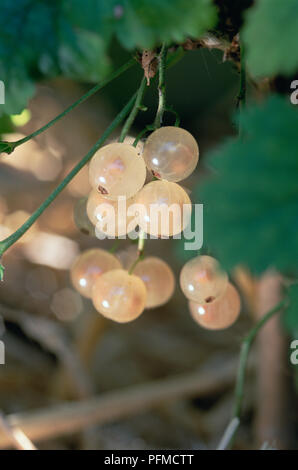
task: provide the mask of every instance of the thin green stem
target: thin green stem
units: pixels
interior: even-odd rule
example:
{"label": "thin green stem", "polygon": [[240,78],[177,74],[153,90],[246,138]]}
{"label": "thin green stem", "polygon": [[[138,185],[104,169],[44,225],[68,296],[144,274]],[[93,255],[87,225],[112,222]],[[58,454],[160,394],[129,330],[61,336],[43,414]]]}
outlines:
{"label": "thin green stem", "polygon": [[164,43],[163,45],[158,58],[158,71],[159,75],[158,90],[159,99],[158,103],[158,107],[156,115],[154,122],[154,128],[158,128],[161,126],[166,103],[165,92],[165,73],[166,63],[167,49]]}
{"label": "thin green stem", "polygon": [[230,422],[227,427],[223,435],[217,448],[217,450],[223,450],[228,449],[235,435],[240,424],[240,420],[238,417],[234,417]]}
{"label": "thin green stem", "polygon": [[[178,62],[184,57],[184,53],[185,53],[182,48],[179,48],[179,50],[165,60],[167,58],[164,58],[165,63],[164,68],[170,68]],[[138,143],[141,139],[147,132],[154,131],[156,128],[155,124],[150,124],[152,125],[147,125],[137,136],[134,141],[133,146],[135,146],[136,147]],[[173,113],[176,117],[175,123],[174,125],[178,127],[180,123],[180,119],[177,112],[171,107],[166,108],[165,106],[163,111],[167,111]],[[155,80],[155,76],[153,80]],[[165,99],[164,102],[165,104]]]}
{"label": "thin green stem", "polygon": [[114,253],[115,253],[119,246],[120,242],[120,240],[118,239],[116,239],[112,246],[109,250],[109,252],[113,254]]}
{"label": "thin green stem", "polygon": [[61,113],[45,125],[40,128],[29,135],[15,142],[6,142],[6,144],[10,145],[11,149],[10,153],[18,146],[23,144],[28,141],[42,133],[58,122],[61,119],[78,106],[84,102],[93,95],[100,90],[131,67],[136,63],[135,59],[131,59],[105,79],[100,83],[96,85],[76,101],[68,107]]}
{"label": "thin green stem", "polygon": [[133,145],[135,148],[141,139],[146,133],[151,131],[154,130],[154,126],[152,125],[148,125],[141,131],[140,132],[136,137],[133,143]]}
{"label": "thin green stem", "polygon": [[271,318],[286,306],[288,300],[283,299],[258,321],[254,327],[249,332],[243,340],[240,353],[239,362],[236,381],[234,406],[232,418],[217,449],[221,450],[229,448],[233,441],[239,426],[240,422],[244,392],[245,378],[248,359],[251,346],[255,338],[259,331],[267,322]]}
{"label": "thin green stem", "polygon": [[244,389],[246,369],[248,358],[249,352],[252,344],[256,336],[259,331],[267,322],[273,315],[277,313],[286,306],[286,301],[285,299],[280,302],[274,307],[258,321],[256,325],[251,329],[247,336],[243,340],[240,354],[239,363],[236,382],[235,395],[235,399],[233,417],[240,417],[242,409],[242,405],[244,394]]}
{"label": "thin green stem", "polygon": [[119,142],[123,142],[129,131],[141,107],[143,97],[145,90],[146,84],[146,80],[144,76],[141,81],[140,87],[139,87],[136,98],[135,103],[122,129],[120,136],[118,140]]}
{"label": "thin green stem", "polygon": [[177,111],[174,110],[173,107],[166,107],[165,110],[166,111],[170,113],[174,114],[175,118],[175,122],[174,125],[175,127],[179,127],[180,123],[180,118],[177,112]]}
{"label": "thin green stem", "polygon": [[133,263],[129,270],[129,274],[133,274],[132,273],[138,263],[143,259],[144,255],[144,250],[145,240],[144,233],[141,229],[140,231],[138,241],[138,256],[136,260]]}
{"label": "thin green stem", "polygon": [[[129,131],[140,109],[142,104],[142,100],[145,92],[147,82],[145,77],[143,77],[140,86],[138,90],[136,99],[133,107],[123,127],[119,140],[119,142],[123,142]],[[142,242],[143,232],[140,232],[139,236],[138,245],[138,257],[136,261],[129,270],[129,274],[131,274],[134,268],[138,262],[142,257],[143,250],[144,246],[144,241]],[[133,144],[135,147],[138,141],[136,138]],[[142,248],[140,251],[140,242],[142,244]]]}
{"label": "thin green stem", "polygon": [[84,157],[82,159],[70,172],[58,186],[54,190],[49,196],[29,218],[22,226],[11,235],[2,241],[0,243],[0,258],[5,251],[21,238],[24,234],[34,223],[61,192],[77,174],[89,161],[95,153],[103,144],[110,135],[124,119],[128,114],[134,105],[136,98],[136,94],[134,94],[129,101],[116,117],[100,138]]}

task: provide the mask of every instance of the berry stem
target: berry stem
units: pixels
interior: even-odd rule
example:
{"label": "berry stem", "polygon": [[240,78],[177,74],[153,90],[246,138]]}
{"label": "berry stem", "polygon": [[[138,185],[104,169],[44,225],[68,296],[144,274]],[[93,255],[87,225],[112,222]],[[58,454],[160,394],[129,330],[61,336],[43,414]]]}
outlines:
{"label": "berry stem", "polygon": [[138,143],[145,134],[150,131],[154,130],[154,127],[150,125],[148,125],[141,131],[140,132],[136,137],[133,143],[133,146],[136,147]]}
{"label": "berry stem", "polygon": [[116,239],[112,246],[109,250],[109,253],[113,253],[111,254],[115,253],[119,246],[120,240],[118,239]]}
{"label": "berry stem", "polygon": [[0,242],[0,258],[6,250],[19,240],[41,215],[45,210],[55,199],[77,174],[89,161],[95,153],[103,144],[110,135],[124,119],[133,107],[136,99],[136,93],[135,93],[105,131],[95,144],[81,160],[68,174],[49,196],[18,230],[8,237]]}
{"label": "berry stem", "polygon": [[158,90],[159,99],[157,113],[154,122],[154,128],[156,129],[161,126],[166,103],[165,94],[165,73],[166,65],[167,47],[163,43],[158,59],[158,71],[159,75]]}
{"label": "berry stem", "polygon": [[144,76],[141,81],[140,87],[139,87],[134,105],[131,111],[126,120],[121,132],[118,142],[123,142],[129,131],[141,107],[142,101],[146,86],[146,79]]}
{"label": "berry stem", "polygon": [[[246,370],[250,349],[253,342],[260,329],[264,326],[271,317],[279,312],[286,307],[287,301],[284,299],[263,316],[249,332],[243,340],[240,353],[239,362],[236,381],[235,394],[235,398],[233,414],[232,420],[228,426],[227,430],[231,424],[231,422],[235,422],[235,418],[240,420],[244,395],[244,390]],[[238,428],[238,426],[235,426],[232,433],[229,434],[229,442],[225,442],[225,448],[227,448],[231,443]]]}
{"label": "berry stem", "polygon": [[132,265],[129,270],[129,274],[133,274],[132,273],[136,266],[144,257],[144,250],[145,240],[144,233],[141,229],[139,233],[138,244],[138,256],[137,258]]}
{"label": "berry stem", "polygon": [[175,122],[174,125],[175,127],[179,127],[180,125],[180,118],[178,114],[173,108],[174,107],[165,107],[165,111],[169,112],[170,113],[174,114],[175,118]]}
{"label": "berry stem", "polygon": [[64,111],[58,115],[53,119],[43,126],[29,135],[15,142],[2,142],[6,144],[7,150],[2,150],[8,153],[12,153],[15,148],[23,144],[37,136],[45,131],[55,124],[61,119],[78,106],[104,87],[123,73],[131,67],[136,64],[135,59],[131,59],[115,71],[108,77],[100,83],[96,85],[68,107]]}

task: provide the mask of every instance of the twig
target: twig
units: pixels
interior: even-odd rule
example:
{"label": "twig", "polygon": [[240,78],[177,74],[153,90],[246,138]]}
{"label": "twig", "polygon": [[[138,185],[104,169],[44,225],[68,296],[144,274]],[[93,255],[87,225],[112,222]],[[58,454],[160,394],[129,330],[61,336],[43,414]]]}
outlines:
{"label": "twig", "polygon": [[0,411],[0,427],[4,431],[16,448],[16,449],[21,450],[37,450],[33,443],[30,440],[24,433],[20,428],[12,426],[5,418],[3,414]]}
{"label": "twig", "polygon": [[8,146],[7,150],[3,149],[2,151],[6,151],[7,153],[11,153],[16,147],[28,141],[42,133],[58,122],[61,119],[78,106],[84,102],[90,97],[100,90],[131,67],[136,63],[135,59],[131,59],[126,63],[114,72],[100,83],[96,85],[76,101],[68,107],[61,113],[45,125],[40,128],[29,135],[15,142],[3,142]]}
{"label": "twig", "polygon": [[41,215],[45,210],[55,199],[77,174],[89,161],[95,153],[103,144],[110,135],[118,126],[126,116],[132,108],[136,98],[136,94],[135,93],[116,117],[100,138],[83,158],[70,172],[58,186],[54,190],[49,196],[29,218],[22,226],[11,235],[2,241],[0,243],[0,259],[4,252],[17,241],[19,240]]}
{"label": "twig", "polygon": [[154,122],[154,128],[159,128],[162,122],[164,112],[166,103],[165,98],[165,75],[166,61],[167,49],[164,43],[163,45],[158,58],[158,69],[159,75],[158,90],[159,98],[158,107],[156,115]]}
{"label": "twig", "polygon": [[129,270],[129,274],[133,274],[132,273],[138,263],[143,259],[144,255],[144,250],[145,240],[144,233],[141,229],[139,233],[138,244],[138,256],[136,260],[133,263]]}
{"label": "twig", "polygon": [[146,86],[146,81],[145,77],[143,77],[139,88],[137,92],[136,99],[133,107],[122,129],[120,136],[118,140],[119,142],[123,142],[129,131],[140,109],[142,101]]}
{"label": "twig", "polygon": [[[258,332],[267,322],[273,315],[277,313],[286,306],[286,300],[282,300],[258,321],[258,322],[250,331],[243,341],[240,353],[236,383],[233,416],[231,421],[226,430],[219,446],[221,445],[224,438],[225,450],[229,447],[233,441],[236,432],[239,426],[242,409],[242,404],[244,396],[244,387],[248,358],[251,346]],[[238,423],[236,427],[236,422]]]}
{"label": "twig", "polygon": [[[47,409],[12,415],[7,418],[10,424],[20,427],[31,440],[38,441],[81,430],[94,424],[101,424],[121,419],[145,411],[165,402],[185,397],[203,397],[215,393],[229,386],[234,379],[236,362],[232,360],[218,369],[214,369],[206,367],[205,371],[197,371],[168,378],[141,385],[134,386],[124,390],[112,392],[78,402],[67,403]],[[0,448],[9,446],[12,442],[11,438],[4,433],[0,431]]]}

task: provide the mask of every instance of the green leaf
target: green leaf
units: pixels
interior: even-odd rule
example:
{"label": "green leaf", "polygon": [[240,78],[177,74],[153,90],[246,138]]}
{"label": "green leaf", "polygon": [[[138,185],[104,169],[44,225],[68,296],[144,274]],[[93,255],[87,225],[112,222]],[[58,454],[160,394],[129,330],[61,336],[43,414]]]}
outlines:
{"label": "green leaf", "polygon": [[162,42],[181,42],[190,36],[197,37],[203,34],[209,28],[214,26],[216,19],[216,11],[210,0],[195,0],[189,5],[183,0],[122,0],[114,2],[118,7],[122,7],[123,11],[122,16],[119,12],[119,18],[115,20],[115,30],[118,38],[124,47],[131,49],[136,47],[145,48],[150,48]]}
{"label": "green leaf", "polygon": [[[0,113],[18,114],[23,110],[34,93],[34,84],[44,77],[53,77],[61,75],[71,78],[88,81],[97,81],[108,72],[108,62],[105,54],[107,45],[99,33],[92,32],[76,27],[67,13],[64,2],[57,0],[47,0],[32,2],[25,0],[1,0],[0,29],[0,79],[5,83],[5,104],[0,105]],[[84,15],[84,2],[81,0],[81,15]]]}
{"label": "green leaf", "polygon": [[298,245],[297,241],[298,223],[298,169],[297,146],[298,113],[296,108],[280,96],[273,96],[261,104],[249,107],[241,113],[241,121],[245,137],[243,141],[232,137],[217,150],[213,152],[207,160],[215,170],[213,176],[198,186],[194,193],[194,202],[204,203],[204,240],[225,266],[230,269],[239,264],[244,264],[257,274],[271,266],[288,274],[297,273],[298,267]]}
{"label": "green leaf", "polygon": [[[105,46],[103,40],[96,34],[92,32],[81,30],[74,32],[72,32],[61,44],[58,51],[58,55],[61,72],[66,76],[73,79],[82,80],[93,82],[99,81],[102,76],[109,70],[110,64],[105,54]],[[60,34],[64,36],[64,32]]]}
{"label": "green leaf", "polygon": [[135,48],[151,48],[164,42],[182,42],[188,37],[198,37],[216,24],[216,10],[211,0],[195,0],[188,3],[183,0],[85,0],[74,0],[67,10],[70,16],[76,25],[100,33],[108,41],[112,34],[116,35],[123,47],[131,50]]}
{"label": "green leaf", "polygon": [[298,22],[298,4],[297,0],[289,0],[285,1],[275,0],[260,0],[246,13],[246,22],[241,35],[246,46],[246,54],[247,64],[251,72],[257,76],[272,76],[278,74],[290,75],[298,70],[298,56],[294,49],[297,42]]}
{"label": "green leaf", "polygon": [[0,64],[0,75],[1,79],[5,84],[5,103],[0,106],[0,116],[5,114],[9,115],[14,114],[20,114],[27,106],[29,100],[33,97],[35,90],[35,85],[32,79],[27,76],[25,70],[20,66],[17,71],[12,69],[5,69],[6,64]]}
{"label": "green leaf", "polygon": [[284,313],[283,320],[283,322],[287,330],[291,333],[297,336],[298,332],[298,283],[294,283],[296,284],[291,285],[288,290],[289,303]]}

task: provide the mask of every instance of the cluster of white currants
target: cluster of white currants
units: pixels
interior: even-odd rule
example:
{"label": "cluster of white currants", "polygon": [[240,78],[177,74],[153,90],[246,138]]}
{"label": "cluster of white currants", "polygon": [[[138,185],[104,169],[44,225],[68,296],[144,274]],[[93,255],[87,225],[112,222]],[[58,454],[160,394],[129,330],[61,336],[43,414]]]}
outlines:
{"label": "cluster of white currants", "polygon": [[227,273],[221,270],[220,266],[216,259],[210,256],[203,255],[194,258],[185,264],[180,273],[180,285],[183,292],[189,301],[189,308],[191,315],[196,322],[203,327],[208,329],[217,330],[224,329],[232,325],[237,319],[239,315],[241,306],[240,296],[234,286],[229,282]]}
{"label": "cluster of white currants", "polygon": [[[191,202],[187,193],[177,182],[183,180],[192,173],[198,162],[199,150],[195,139],[187,130],[172,126],[167,126],[156,130],[150,135],[145,144],[143,154],[141,154],[140,149],[128,143],[111,143],[99,149],[92,159],[89,166],[89,179],[92,189],[87,202],[87,215],[94,226],[99,227],[99,231],[111,237],[117,237],[125,235],[137,227],[144,232],[157,237],[178,235],[189,222],[191,206]],[[152,208],[161,206],[169,212],[159,213],[159,218],[153,221]],[[146,166],[157,180],[145,184],[146,176]],[[125,199],[125,208],[121,210],[119,202],[120,197]],[[109,208],[111,208],[111,214],[116,217],[113,223],[109,223]],[[184,207],[188,207],[188,217],[183,216]],[[178,207],[178,213],[168,209],[173,206]],[[140,208],[136,214],[132,208],[137,206]],[[167,224],[162,223],[167,219]]]}
{"label": "cluster of white currants", "polygon": [[119,259],[114,255],[104,250],[95,248],[83,252],[75,261],[71,269],[71,279],[74,287],[81,295],[92,299],[94,306],[99,313],[108,318],[120,323],[130,322],[140,316],[145,308],[153,308],[165,304],[172,296],[175,286],[175,280],[171,268],[164,261],[157,257],[149,257],[138,262],[134,270],[134,274],[130,274],[122,265]]}
{"label": "cluster of white currants", "polygon": [[[87,215],[81,228],[90,233],[90,223],[97,228],[99,222],[107,218],[108,209],[117,216],[113,224],[100,225],[100,230],[112,237],[125,235],[137,226],[144,232],[156,236],[170,236],[180,233],[184,227],[181,218],[172,216],[165,234],[160,220],[157,225],[150,224],[150,207],[162,205],[169,207],[175,203],[183,212],[184,204],[190,205],[190,200],[184,189],[177,183],[190,175],[197,165],[199,154],[198,146],[192,135],[184,129],[168,126],[154,131],[147,140],[142,154],[140,147],[135,147],[129,143],[112,143],[101,148],[92,158],[89,168],[89,178],[92,189],[86,204],[79,202],[75,212],[75,218],[79,222]],[[101,249],[92,249],[84,252],[77,258],[71,270],[71,277],[74,287],[84,296],[92,299],[94,306],[99,313],[108,318],[121,323],[132,321],[141,315],[145,308],[153,308],[165,304],[172,296],[175,286],[175,280],[171,268],[158,257],[149,257],[136,263],[133,274],[129,272],[116,256]],[[195,321],[203,327],[216,330],[226,328],[235,322],[240,312],[240,297],[233,285],[229,283],[227,274],[221,270],[217,261],[209,256],[198,256],[185,264],[181,272],[180,283],[182,290],[189,301],[190,312]],[[145,207],[146,211],[140,211],[136,219],[127,209],[136,203]],[[146,184],[146,165],[156,179]],[[126,210],[120,211],[118,201],[120,196],[126,200]]]}

